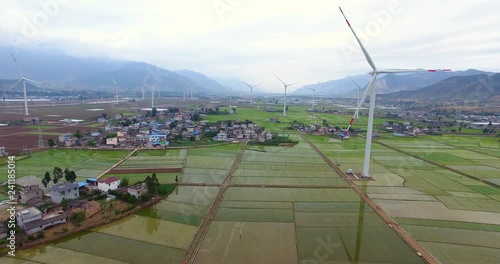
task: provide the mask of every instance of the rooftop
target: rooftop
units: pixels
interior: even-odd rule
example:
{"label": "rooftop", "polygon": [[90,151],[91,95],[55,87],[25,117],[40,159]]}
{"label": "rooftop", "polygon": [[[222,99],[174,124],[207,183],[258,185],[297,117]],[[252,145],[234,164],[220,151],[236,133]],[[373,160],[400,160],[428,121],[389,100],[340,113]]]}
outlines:
{"label": "rooftop", "polygon": [[119,181],[120,179],[116,177],[110,177],[106,179],[99,179],[98,182],[100,183],[104,183],[109,185],[110,184],[116,181]]}
{"label": "rooftop", "polygon": [[50,189],[51,191],[60,192],[66,191],[74,188],[78,188],[78,184],[76,183],[72,183],[66,182],[59,185],[54,186]]}
{"label": "rooftop", "polygon": [[24,217],[28,217],[37,215],[41,215],[43,213],[40,210],[35,207],[29,207],[22,210],[17,213],[19,217],[19,215],[23,215]]}

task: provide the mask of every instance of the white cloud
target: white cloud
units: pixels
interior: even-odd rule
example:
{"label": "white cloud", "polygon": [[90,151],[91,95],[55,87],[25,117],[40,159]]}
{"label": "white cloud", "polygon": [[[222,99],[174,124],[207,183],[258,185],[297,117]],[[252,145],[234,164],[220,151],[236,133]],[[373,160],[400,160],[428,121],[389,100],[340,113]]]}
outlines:
{"label": "white cloud", "polygon": [[[251,82],[264,81],[262,88],[274,91],[282,87],[271,73],[276,73],[291,81],[299,81],[303,84],[343,77],[348,74],[365,73],[370,69],[338,9],[340,3],[359,35],[368,35],[364,42],[379,67],[448,67],[458,70],[473,68],[488,70],[498,70],[500,36],[497,32],[500,25],[500,19],[496,11],[500,6],[497,1],[490,0],[459,2],[449,0],[437,1],[382,0],[370,1],[344,1],[318,0],[313,2],[280,0],[276,1],[248,0],[125,1],[112,0],[108,1],[86,0],[67,1],[57,0],[29,0],[25,1],[3,1],[0,13],[3,22],[0,26],[0,32],[5,37],[0,43],[9,44],[9,38],[22,36],[30,23],[35,25],[36,32],[19,45],[32,46],[49,43],[71,54],[84,56],[95,55],[149,62],[168,69],[192,69],[212,76],[240,78]],[[347,58],[341,49],[347,46],[352,48],[353,54]],[[390,5],[397,3],[397,13],[390,13]],[[54,3],[62,3],[57,7],[54,13]],[[48,16],[45,22],[43,14]]]}

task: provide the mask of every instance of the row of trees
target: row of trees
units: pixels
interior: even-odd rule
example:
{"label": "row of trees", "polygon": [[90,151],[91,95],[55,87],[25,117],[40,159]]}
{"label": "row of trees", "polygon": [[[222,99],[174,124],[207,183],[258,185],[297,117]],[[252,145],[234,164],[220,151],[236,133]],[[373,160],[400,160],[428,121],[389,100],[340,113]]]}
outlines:
{"label": "row of trees", "polygon": [[55,184],[57,184],[61,178],[62,179],[64,175],[64,177],[67,182],[71,182],[71,183],[75,181],[77,177],[75,172],[74,171],[67,168],[66,167],[64,171],[59,167],[54,167],[53,171],[52,172],[53,177],[52,179],[50,174],[47,170],[42,180],[42,183],[46,188],[51,181]]}

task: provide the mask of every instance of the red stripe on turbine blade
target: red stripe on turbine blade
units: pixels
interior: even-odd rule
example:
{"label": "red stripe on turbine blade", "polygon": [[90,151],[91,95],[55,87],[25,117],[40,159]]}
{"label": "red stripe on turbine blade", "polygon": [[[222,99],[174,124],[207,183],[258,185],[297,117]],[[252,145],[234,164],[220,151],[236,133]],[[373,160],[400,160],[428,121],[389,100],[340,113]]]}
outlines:
{"label": "red stripe on turbine blade", "polygon": [[345,14],[344,14],[342,9],[341,8],[340,6],[339,8],[340,10],[345,19],[347,24],[348,24],[349,27],[351,27],[351,26],[349,22],[345,16]]}
{"label": "red stripe on turbine blade", "polygon": [[350,121],[349,125],[352,125],[354,121],[354,119],[353,117]]}
{"label": "red stripe on turbine blade", "polygon": [[445,69],[442,71],[447,72],[451,72],[451,69]]}
{"label": "red stripe on turbine blade", "polygon": [[437,72],[437,70],[428,70],[428,72]]}

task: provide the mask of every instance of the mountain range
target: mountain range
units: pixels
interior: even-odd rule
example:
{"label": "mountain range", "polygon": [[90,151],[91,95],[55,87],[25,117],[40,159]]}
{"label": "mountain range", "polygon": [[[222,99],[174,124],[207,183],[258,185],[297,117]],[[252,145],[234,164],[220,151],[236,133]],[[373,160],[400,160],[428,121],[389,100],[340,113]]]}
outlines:
{"label": "mountain range", "polygon": [[[81,58],[68,55],[61,51],[50,49],[33,49],[31,50],[22,50],[15,55],[25,77],[50,84],[50,89],[59,90],[86,90],[114,92],[116,82],[122,95],[135,96],[140,96],[143,89],[146,94],[151,94],[151,84],[155,90],[165,96],[182,96],[185,87],[189,87],[196,96],[211,95],[226,96],[230,94],[227,85],[231,87],[234,95],[249,94],[250,90],[243,81],[233,78],[215,79],[198,72],[185,69],[176,71],[164,69],[148,63],[91,57]],[[452,93],[450,97],[442,98],[467,98],[487,96],[487,92],[497,93],[495,81],[497,76],[490,72],[485,72],[471,69],[471,70],[446,73],[440,72],[434,73],[386,74],[377,80],[377,94],[388,94],[382,98],[393,99],[407,97],[413,98],[434,93],[441,94]],[[370,74],[364,74],[313,84],[306,85],[293,92],[292,95],[312,96],[311,88],[316,88],[316,95],[356,97],[357,84],[364,90],[370,78]],[[0,47],[0,79],[7,79],[0,82],[0,88],[7,89],[19,78],[19,74],[10,55],[10,48]],[[253,93],[263,93],[257,87]],[[493,83],[485,86],[484,82],[489,80]],[[426,92],[418,92],[424,88]],[[30,85],[29,90],[35,89]]]}

